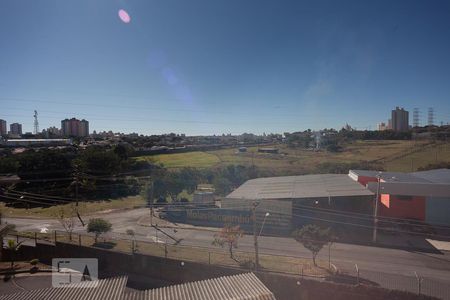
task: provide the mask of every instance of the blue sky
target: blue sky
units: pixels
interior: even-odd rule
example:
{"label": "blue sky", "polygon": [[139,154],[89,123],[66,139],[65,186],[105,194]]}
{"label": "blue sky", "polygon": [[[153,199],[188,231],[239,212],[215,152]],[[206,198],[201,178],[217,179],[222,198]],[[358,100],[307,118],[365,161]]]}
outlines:
{"label": "blue sky", "polygon": [[[426,108],[434,106],[437,123],[450,121],[450,1],[355,1],[177,0],[86,0],[58,1],[5,0],[0,2],[0,118],[23,124],[25,131],[32,131],[34,109],[38,110],[41,129],[51,126],[60,126],[60,120],[69,117],[87,118],[92,129],[152,134],[173,132],[191,134],[289,132],[306,129],[339,128],[347,122],[358,128],[375,128],[377,122],[388,120],[391,108],[402,106],[411,111],[415,106],[422,110],[422,125],[426,123]],[[121,21],[117,14],[120,9],[126,10],[132,19],[128,24]]]}

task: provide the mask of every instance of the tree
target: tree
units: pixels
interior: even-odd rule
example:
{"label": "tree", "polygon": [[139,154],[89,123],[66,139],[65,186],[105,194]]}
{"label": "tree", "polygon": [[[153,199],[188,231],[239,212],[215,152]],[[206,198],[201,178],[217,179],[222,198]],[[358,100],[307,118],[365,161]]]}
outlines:
{"label": "tree", "polygon": [[226,246],[228,249],[230,256],[230,258],[236,261],[237,261],[234,257],[233,253],[233,249],[238,247],[238,241],[243,235],[243,230],[241,230],[239,225],[234,226],[228,225],[227,225],[223,228],[222,228],[220,232],[214,235],[214,239],[212,243],[213,245],[222,247],[222,248]]}
{"label": "tree", "polygon": [[113,150],[116,155],[121,159],[119,160],[127,160],[132,152],[131,146],[124,144],[119,144],[115,146]]}
{"label": "tree", "polygon": [[76,163],[80,165],[80,170],[85,173],[94,173],[95,175],[102,174],[113,174],[120,170],[121,161],[118,155],[113,151],[105,151],[104,149],[94,148],[89,148],[80,154],[79,159]]}
{"label": "tree", "polygon": [[313,262],[315,266],[317,266],[316,261],[316,257],[324,245],[328,244],[332,240],[332,236],[329,228],[322,228],[314,224],[309,224],[302,227],[301,229],[294,232],[294,236],[295,240],[301,243],[304,247],[312,252]]}
{"label": "tree", "polygon": [[144,199],[146,202],[148,207],[150,207],[150,224],[152,225],[153,212],[154,198],[154,193],[153,182],[151,183],[147,183],[142,187],[141,191],[141,195]]}
{"label": "tree", "polygon": [[179,177],[186,191],[191,194],[194,193],[200,180],[200,173],[194,168],[182,168],[178,173],[178,177]]}
{"label": "tree", "polygon": [[215,191],[218,195],[225,196],[230,193],[232,189],[231,188],[232,183],[225,177],[219,176],[218,176],[214,178],[213,183],[213,184]]}
{"label": "tree", "polygon": [[95,219],[90,219],[88,224],[87,231],[87,232],[96,234],[95,235],[95,243],[97,243],[98,237],[102,234],[110,231],[112,227],[112,224],[106,220],[99,218],[93,218]]}
{"label": "tree", "polygon": [[77,212],[76,208],[74,204],[70,204],[69,207],[60,206],[56,213],[56,217],[67,233],[69,237],[69,240],[72,241],[72,233],[74,229],[75,225],[75,218],[77,214]]}
{"label": "tree", "polygon": [[21,245],[24,241],[17,243],[13,240],[8,240],[7,247],[6,249],[11,253],[11,269],[14,269],[14,265],[16,253],[17,253]]}
{"label": "tree", "polygon": [[167,194],[169,195],[173,203],[178,201],[178,195],[183,191],[184,187],[183,181],[182,180],[178,173],[174,172],[171,172],[166,175],[164,179],[165,181],[165,185]]}
{"label": "tree", "polygon": [[[11,224],[9,224],[5,226],[7,227],[2,228],[4,229],[0,231],[0,244],[3,248],[3,240],[4,236],[5,236],[9,233],[15,229],[15,225]],[[0,247],[0,261],[2,261],[2,252]],[[1,216],[2,212],[0,209],[0,225],[1,223]]]}

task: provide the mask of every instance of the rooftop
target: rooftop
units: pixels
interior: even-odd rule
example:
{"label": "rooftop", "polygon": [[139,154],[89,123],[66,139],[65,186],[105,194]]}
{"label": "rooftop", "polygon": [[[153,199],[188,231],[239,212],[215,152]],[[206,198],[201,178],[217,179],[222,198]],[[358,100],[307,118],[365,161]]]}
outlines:
{"label": "rooftop", "polygon": [[227,196],[226,198],[233,199],[292,199],[318,197],[360,196],[369,196],[374,194],[357,182],[353,181],[347,174],[318,174],[316,175],[288,176],[278,177],[261,178],[249,180]]}
{"label": "rooftop", "polygon": [[381,179],[386,182],[390,182],[415,183],[431,183],[450,184],[450,169],[434,169],[436,170],[423,171],[411,173],[395,172],[384,172],[368,170],[350,170],[348,174],[353,174],[357,176],[374,177],[380,175]]}
{"label": "rooftop", "polygon": [[412,173],[415,176],[434,183],[450,184],[450,169],[437,169],[433,170],[416,172]]}
{"label": "rooftop", "polygon": [[149,290],[126,294],[124,298],[126,300],[175,300],[179,299],[192,300],[208,300],[212,299],[225,300],[275,300],[273,293],[252,273],[228,276],[193,282]]}
{"label": "rooftop", "polygon": [[71,300],[69,299],[84,300],[92,299],[99,300],[174,300],[180,299],[191,300],[207,300],[211,299],[226,300],[263,300],[276,300],[272,292],[252,273],[235,275],[216,278],[148,290],[124,293],[127,282],[127,276],[99,280],[96,285],[92,285],[93,281],[87,281],[65,287],[38,289],[3,295],[0,295],[0,300],[26,300],[30,299],[37,300],[58,299]]}
{"label": "rooftop", "polygon": [[[380,187],[382,193],[397,195],[435,197],[450,197],[450,169],[434,169],[436,170],[423,171],[411,173],[391,172],[384,172],[365,170],[350,170],[348,175],[356,181],[358,176],[373,177],[379,175],[382,180]],[[367,188],[375,193],[377,189],[377,182],[369,182]]]}
{"label": "rooftop", "polygon": [[123,292],[127,282],[127,277],[117,277],[113,278],[99,280],[95,287],[92,286],[93,281],[85,281],[78,284],[74,284],[66,287],[60,287],[54,288],[54,287],[32,290],[9,294],[0,295],[0,300],[27,300],[31,299],[36,300],[61,299],[69,299],[86,300],[90,299],[103,300],[109,299],[114,300],[122,299]]}
{"label": "rooftop", "polygon": [[382,180],[386,182],[411,182],[424,183],[428,183],[428,181],[424,179],[413,176],[411,173],[393,172],[384,172],[368,170],[351,170],[350,169],[349,174],[353,174],[357,176],[372,177],[376,177],[378,174]]}

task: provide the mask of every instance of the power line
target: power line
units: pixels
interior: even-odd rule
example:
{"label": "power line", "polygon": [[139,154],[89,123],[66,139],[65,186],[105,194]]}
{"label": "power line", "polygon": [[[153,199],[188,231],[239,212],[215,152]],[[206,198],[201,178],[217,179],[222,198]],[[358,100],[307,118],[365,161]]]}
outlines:
{"label": "power line", "polygon": [[[47,99],[42,99],[18,97],[0,97],[0,100],[10,100],[16,102],[24,102],[41,103],[58,104],[75,106],[111,108],[111,107],[143,110],[154,111],[163,111],[186,112],[191,112],[200,113],[229,115],[231,114],[236,115],[248,116],[248,112],[236,111],[213,111],[193,109],[179,108],[164,108],[160,107],[138,106],[129,105],[111,104],[88,103],[84,102],[70,102],[58,101]],[[299,117],[309,116],[312,114],[287,114],[283,113],[278,115],[282,116],[286,116]],[[155,99],[145,98],[141,98],[151,102],[155,102]],[[326,114],[321,113],[321,116],[328,116],[332,113]],[[273,117],[273,113],[266,116],[269,117]],[[126,100],[124,99],[128,97],[121,97],[121,100]],[[179,100],[173,99],[177,101]]]}
{"label": "power line", "polygon": [[[336,212],[322,211],[318,211],[323,214],[335,215],[344,217],[348,218],[359,219],[369,221],[373,221],[374,217],[370,215],[365,215],[368,217],[360,216],[354,216],[347,214],[344,212],[334,211]],[[412,220],[404,218],[398,218],[399,220],[403,220],[403,222],[393,220],[387,217],[377,216],[377,217],[380,222],[387,223],[402,225],[406,225],[405,221],[412,221]],[[415,223],[412,225],[416,226],[429,227],[429,226],[438,227],[443,227],[450,228],[447,226],[443,226],[435,224],[427,224]],[[310,208],[302,208],[302,210],[311,211],[315,212],[319,210],[312,207]]]}
{"label": "power line", "polygon": [[[123,118],[119,117],[115,118],[100,116],[102,117],[87,117],[91,123],[97,121],[111,121],[134,122],[162,122],[169,123],[206,124],[229,125],[253,125],[255,121],[210,121],[190,120],[170,119],[152,118],[154,117],[138,119],[140,118]],[[313,124],[309,122],[301,122],[297,120],[293,120],[289,122],[277,122],[258,119],[256,122],[261,122],[265,124],[278,125],[301,125],[306,127],[308,126],[313,127]],[[63,117],[55,116],[42,116],[41,114],[41,118],[45,118],[51,120],[61,120]],[[2,116],[15,117],[26,117],[26,115],[2,114]]]}
{"label": "power line", "polygon": [[[350,215],[354,215],[361,216],[361,218],[373,219],[373,215],[372,214],[368,214],[355,212],[345,211],[341,211],[330,209],[301,205],[295,204],[295,206],[304,209],[323,211],[332,213],[337,214],[341,213],[342,216],[346,216],[351,217]],[[395,222],[395,220],[410,221],[411,221],[411,219],[395,217],[379,216],[377,218],[384,222]],[[450,227],[444,224],[432,223],[426,223],[428,224],[423,225],[427,225],[447,227]],[[396,222],[400,224],[402,223],[400,222]],[[358,217],[354,217],[352,218],[356,218]],[[420,221],[416,221],[414,222],[418,222]],[[385,219],[387,220],[382,220]]]}
{"label": "power line", "polygon": [[51,204],[47,202],[45,202],[33,200],[22,198],[24,199],[16,198],[4,195],[0,195],[0,198],[4,198],[12,200],[15,200],[19,202],[29,203],[45,205],[46,206],[51,206]]}

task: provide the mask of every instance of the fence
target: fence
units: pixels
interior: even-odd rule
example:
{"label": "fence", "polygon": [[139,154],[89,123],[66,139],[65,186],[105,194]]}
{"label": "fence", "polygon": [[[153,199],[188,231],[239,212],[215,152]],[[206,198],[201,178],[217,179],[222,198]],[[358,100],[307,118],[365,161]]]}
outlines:
{"label": "fence", "polygon": [[[108,236],[100,237],[96,244],[94,235],[73,233],[71,238],[67,232],[55,231],[49,233],[23,232],[15,236],[17,241],[21,240],[56,244],[55,242],[71,243],[83,246],[90,246],[128,253],[138,253],[187,261],[191,261],[217,265],[241,267],[250,269],[254,269],[254,252],[234,251],[232,259],[229,252],[221,250],[221,248],[215,248],[169,244],[158,240],[154,242],[144,241],[129,235],[115,233]],[[324,279],[353,285],[362,284],[382,287],[393,290],[399,290],[436,297],[440,299],[450,300],[450,285],[448,281],[425,277],[418,274],[405,275],[381,272],[373,270],[360,269],[356,264],[354,270],[342,272],[335,274],[330,266],[330,261],[318,261],[318,266],[313,266],[311,258],[306,258],[264,253],[264,248],[260,248],[259,260],[260,270],[309,277]]]}
{"label": "fence", "polygon": [[[128,254],[135,253],[151,255],[161,257],[225,266],[243,267],[249,269],[254,269],[254,252],[244,251],[233,249],[233,257],[226,251],[221,248],[213,246],[209,247],[191,246],[165,243],[158,239],[155,242],[139,239],[129,235],[115,233],[99,237],[96,243],[94,235],[85,233],[72,233],[71,237],[67,232],[55,231],[46,233],[28,232],[22,232],[14,236],[18,240],[23,239],[36,242],[41,242],[54,244],[58,242],[76,244],[82,246],[90,246],[128,253]],[[318,261],[316,266],[314,266],[310,257],[306,258],[302,258],[291,256],[261,253],[259,255],[259,264],[260,270],[297,275],[308,277],[324,277],[330,275],[329,267],[329,263],[324,261]],[[259,249],[264,251],[264,247]]]}
{"label": "fence", "polygon": [[434,297],[441,299],[450,300],[450,283],[443,280],[439,280],[434,278],[428,278],[414,272],[410,275],[405,275],[381,272],[373,270],[361,269],[356,265],[353,272],[344,272],[335,276],[338,281],[349,284],[363,284],[383,287],[388,289],[406,291],[418,294],[421,294]]}

